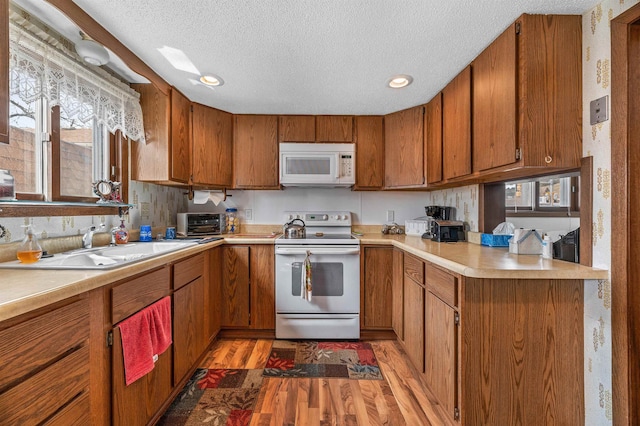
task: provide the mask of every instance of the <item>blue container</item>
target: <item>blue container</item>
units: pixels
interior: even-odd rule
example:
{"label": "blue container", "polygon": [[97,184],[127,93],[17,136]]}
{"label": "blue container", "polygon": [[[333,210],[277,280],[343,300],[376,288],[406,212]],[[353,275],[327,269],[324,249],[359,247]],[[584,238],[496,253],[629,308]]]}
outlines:
{"label": "blue container", "polygon": [[165,239],[170,240],[175,239],[176,237],[176,231],[175,227],[168,227],[166,228]]}
{"label": "blue container", "polygon": [[152,233],[151,226],[149,225],[141,225],[140,230],[139,241],[144,242],[151,242],[152,240]]}
{"label": "blue container", "polygon": [[485,246],[496,247],[509,247],[509,239],[511,239],[512,235],[501,235],[487,234],[483,233],[481,236],[481,245]]}

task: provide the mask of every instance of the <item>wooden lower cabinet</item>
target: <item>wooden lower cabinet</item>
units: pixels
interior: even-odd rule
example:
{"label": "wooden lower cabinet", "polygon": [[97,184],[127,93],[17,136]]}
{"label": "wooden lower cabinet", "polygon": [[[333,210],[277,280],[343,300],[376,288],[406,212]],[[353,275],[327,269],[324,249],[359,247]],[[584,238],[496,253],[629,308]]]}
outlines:
{"label": "wooden lower cabinet", "polygon": [[222,263],[223,267],[221,297],[224,302],[221,307],[221,328],[266,329],[275,329],[274,249],[273,245],[260,245],[240,246],[232,245],[222,247]]}
{"label": "wooden lower cabinet", "polygon": [[403,271],[404,255],[403,251],[395,248],[393,249],[392,284],[392,325],[397,337],[401,342],[404,341],[404,319],[403,315],[404,293],[403,285],[404,273]]}
{"label": "wooden lower cabinet", "polygon": [[424,370],[424,306],[425,290],[423,286],[415,281],[405,273],[403,286],[404,292],[403,314],[404,324],[404,344],[405,350],[413,364],[421,374]]}
{"label": "wooden lower cabinet", "polygon": [[361,278],[363,276],[361,290],[361,329],[392,329],[392,310],[388,308],[388,304],[392,297],[393,263],[393,248],[388,246],[386,247],[370,247],[364,246],[361,255]]}
{"label": "wooden lower cabinet", "polygon": [[197,361],[208,346],[209,341],[206,335],[204,318],[205,304],[204,289],[205,285],[203,277],[201,276],[173,293],[173,341],[174,361],[173,384],[177,385]]}

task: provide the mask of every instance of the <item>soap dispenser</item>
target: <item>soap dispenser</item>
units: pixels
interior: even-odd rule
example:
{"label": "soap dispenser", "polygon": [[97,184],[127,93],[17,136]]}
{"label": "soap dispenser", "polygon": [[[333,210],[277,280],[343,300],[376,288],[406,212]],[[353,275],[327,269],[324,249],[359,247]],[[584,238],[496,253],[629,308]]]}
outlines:
{"label": "soap dispenser", "polygon": [[115,240],[116,244],[127,244],[129,240],[129,232],[126,227],[124,223],[124,219],[122,219],[119,228],[115,233]]}
{"label": "soap dispenser", "polygon": [[36,237],[31,228],[31,225],[27,225],[25,232],[25,237],[22,242],[18,248],[17,252],[17,256],[18,260],[22,263],[28,264],[37,262],[41,258],[42,254],[42,249],[38,242]]}

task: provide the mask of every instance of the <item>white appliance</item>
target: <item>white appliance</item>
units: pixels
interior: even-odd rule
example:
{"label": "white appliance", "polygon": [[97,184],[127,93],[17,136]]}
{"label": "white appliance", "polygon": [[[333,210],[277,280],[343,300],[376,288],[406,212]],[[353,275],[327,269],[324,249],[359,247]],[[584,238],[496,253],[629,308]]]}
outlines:
{"label": "white appliance", "polygon": [[284,186],[325,187],[348,187],[355,184],[355,144],[349,143],[279,143],[279,158],[280,184]]}
{"label": "white appliance", "polygon": [[[342,211],[315,212],[285,212],[285,222],[298,218],[305,222],[306,238],[277,238],[275,248],[276,284],[276,339],[360,339],[360,249],[359,240],[351,236],[351,213]],[[312,296],[310,301],[301,297],[301,284],[303,269],[303,263],[308,250],[310,254],[312,277]]]}

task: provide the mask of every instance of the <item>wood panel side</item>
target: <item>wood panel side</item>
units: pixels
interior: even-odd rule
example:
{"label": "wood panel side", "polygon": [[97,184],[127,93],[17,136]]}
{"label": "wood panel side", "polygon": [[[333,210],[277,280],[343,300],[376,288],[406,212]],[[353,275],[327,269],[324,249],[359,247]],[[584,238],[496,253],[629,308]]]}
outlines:
{"label": "wood panel side", "polygon": [[384,128],[383,117],[379,116],[356,116],[355,120],[354,141],[356,145],[356,183],[354,189],[381,189],[384,184]]}
{"label": "wood panel side", "polygon": [[316,140],[319,142],[351,142],[353,139],[353,116],[346,116],[333,115],[329,116],[316,116]]}
{"label": "wood panel side", "polygon": [[451,179],[467,175],[471,173],[471,72],[472,67],[468,66],[459,74],[442,90],[443,116],[443,179]]}
{"label": "wood panel side", "polygon": [[202,105],[194,103],[192,119],[193,134],[192,179],[194,185],[205,185],[209,187],[228,187],[232,186],[233,122],[232,114]]}
{"label": "wood panel side", "polygon": [[226,246],[222,248],[223,268],[221,294],[221,300],[219,306],[221,310],[221,327],[249,327],[249,300],[250,295],[249,288],[249,246]]}
{"label": "wood panel side", "polygon": [[462,424],[584,424],[584,373],[583,280],[498,280],[465,278],[461,316],[462,344]]}
{"label": "wood panel side", "polygon": [[363,302],[362,319],[364,328],[380,329],[381,328],[392,328],[392,306],[389,305],[389,301],[393,298],[392,290],[393,272],[393,248],[388,247],[364,247],[364,254],[362,262],[363,268],[361,279],[364,280],[364,290],[361,296]]}
{"label": "wood panel side", "polygon": [[473,75],[472,95],[473,109],[473,155],[472,162],[474,171],[480,171],[516,162],[517,134],[517,73],[516,24],[514,23],[492,42],[472,63]]}
{"label": "wood panel side", "polygon": [[0,89],[0,143],[9,143],[9,131],[10,127],[9,120],[9,0],[0,0]]}
{"label": "wood panel side", "polygon": [[191,170],[190,160],[191,138],[191,103],[185,96],[176,89],[172,87],[171,94],[171,129],[170,154],[171,180],[177,182],[188,183],[190,178]]}
{"label": "wood panel side", "polygon": [[[593,224],[593,156],[581,158],[580,181],[580,221],[584,224]],[[593,226],[580,226],[580,248],[579,259],[581,265],[592,266],[593,250]]]}
{"label": "wood panel side", "polygon": [[250,264],[249,268],[250,278],[250,326],[253,329],[275,329],[275,258],[273,245],[252,245],[250,248]]}
{"label": "wood panel side", "polygon": [[424,130],[425,134],[425,145],[424,154],[425,158],[424,163],[426,167],[426,179],[427,185],[439,182],[443,179],[442,170],[442,152],[443,148],[442,129],[442,94],[440,91],[425,107],[425,126]]}
{"label": "wood panel side", "polygon": [[295,115],[278,116],[278,126],[279,142],[315,142],[316,132],[316,120],[315,116]]}

